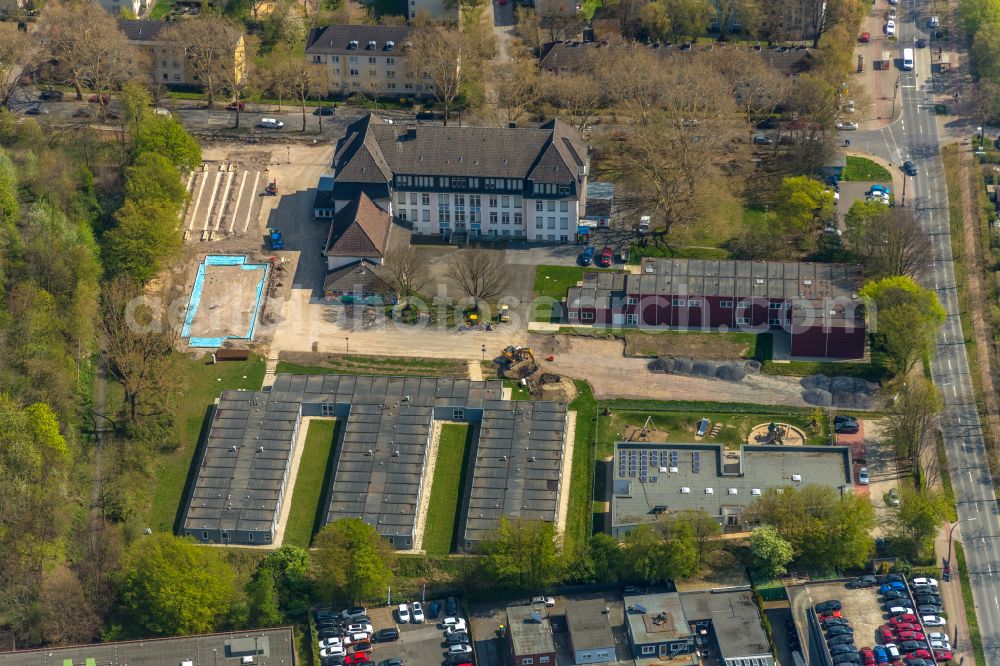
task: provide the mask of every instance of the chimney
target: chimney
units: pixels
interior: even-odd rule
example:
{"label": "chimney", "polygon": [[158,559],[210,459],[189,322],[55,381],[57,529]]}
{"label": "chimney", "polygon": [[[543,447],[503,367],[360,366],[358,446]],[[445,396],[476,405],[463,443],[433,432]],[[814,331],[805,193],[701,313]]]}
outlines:
{"label": "chimney", "polygon": [[417,134],[417,128],[414,126],[410,126],[406,128],[406,138],[411,140],[416,138]]}

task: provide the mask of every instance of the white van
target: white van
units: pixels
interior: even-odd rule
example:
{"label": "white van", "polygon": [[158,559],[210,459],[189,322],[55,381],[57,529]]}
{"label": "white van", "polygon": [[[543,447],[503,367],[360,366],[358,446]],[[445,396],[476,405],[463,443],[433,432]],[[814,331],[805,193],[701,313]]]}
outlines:
{"label": "white van", "polygon": [[907,71],[913,70],[914,66],[914,52],[912,48],[904,48],[902,54],[902,70]]}

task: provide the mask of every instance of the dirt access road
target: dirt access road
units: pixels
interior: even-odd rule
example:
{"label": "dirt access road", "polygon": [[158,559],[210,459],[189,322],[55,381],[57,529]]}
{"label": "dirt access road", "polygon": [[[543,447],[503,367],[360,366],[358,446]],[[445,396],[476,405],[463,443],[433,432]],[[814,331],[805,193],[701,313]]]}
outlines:
{"label": "dirt access road", "polygon": [[550,354],[556,358],[551,362],[543,362],[543,367],[561,375],[589,380],[598,399],[620,398],[703,401],[726,401],[806,407],[810,406],[802,398],[802,388],[797,378],[751,375],[741,382],[657,373],[647,370],[648,359],[624,357],[624,342],[592,338],[533,334],[528,336],[528,342],[540,360]]}

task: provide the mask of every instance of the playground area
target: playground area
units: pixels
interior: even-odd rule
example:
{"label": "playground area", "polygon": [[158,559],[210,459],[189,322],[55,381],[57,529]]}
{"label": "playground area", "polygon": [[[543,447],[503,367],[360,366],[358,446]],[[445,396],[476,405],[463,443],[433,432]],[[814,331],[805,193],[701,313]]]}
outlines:
{"label": "playground area", "polygon": [[217,255],[208,255],[198,268],[182,331],[182,338],[187,338],[190,347],[221,347],[226,340],[252,340],[264,292],[269,266],[263,263],[247,263],[247,256]]}
{"label": "playground area", "polygon": [[672,411],[609,410],[599,418],[598,453],[610,451],[614,441],[662,443],[667,442],[690,443],[696,442],[717,443],[735,452],[745,444],[775,444],[792,445],[821,444],[825,442],[822,424],[814,422],[807,413],[753,413]]}

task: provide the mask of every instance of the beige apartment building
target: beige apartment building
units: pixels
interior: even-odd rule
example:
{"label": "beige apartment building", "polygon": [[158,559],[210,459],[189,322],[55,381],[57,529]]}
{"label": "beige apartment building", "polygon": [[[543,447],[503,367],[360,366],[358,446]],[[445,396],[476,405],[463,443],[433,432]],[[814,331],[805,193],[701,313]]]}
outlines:
{"label": "beige apartment building", "polygon": [[[168,86],[200,86],[197,76],[191,69],[183,52],[178,46],[167,39],[166,32],[169,27],[177,25],[173,22],[145,20],[130,20],[120,19],[117,24],[136,51],[137,59],[131,63],[136,69],[135,74],[140,74],[139,68],[144,68],[154,84]],[[245,47],[243,34],[234,32],[232,36],[233,54],[232,66],[238,71],[240,79],[245,68]]]}
{"label": "beige apartment building", "polygon": [[313,63],[325,65],[328,73],[328,89],[331,94],[350,95],[356,93],[385,96],[390,95],[420,95],[426,93],[429,84],[417,80],[409,71],[406,54],[409,41],[415,29],[407,26],[355,25],[332,25],[313,29],[310,33],[305,50],[307,59]]}

